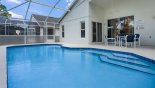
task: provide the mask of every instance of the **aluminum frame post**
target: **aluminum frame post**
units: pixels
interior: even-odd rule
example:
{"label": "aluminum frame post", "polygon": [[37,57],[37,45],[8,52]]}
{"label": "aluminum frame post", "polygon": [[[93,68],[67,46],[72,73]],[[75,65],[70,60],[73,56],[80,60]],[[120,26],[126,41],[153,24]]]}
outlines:
{"label": "aluminum frame post", "polygon": [[25,20],[27,17],[27,15],[31,4],[31,0],[30,1],[28,5],[27,10],[25,16]]}
{"label": "aluminum frame post", "polygon": [[5,36],[6,34],[6,23],[8,19],[6,19],[5,24]]}

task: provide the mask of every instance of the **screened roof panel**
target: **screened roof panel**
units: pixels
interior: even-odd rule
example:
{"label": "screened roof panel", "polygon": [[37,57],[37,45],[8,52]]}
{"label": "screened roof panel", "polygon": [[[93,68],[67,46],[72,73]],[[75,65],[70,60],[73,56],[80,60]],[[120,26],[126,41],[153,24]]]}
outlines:
{"label": "screened roof panel", "polygon": [[50,17],[55,17],[59,18],[63,16],[62,15],[67,11],[61,10],[59,10],[54,8],[52,11],[52,14],[51,12]]}
{"label": "screened roof panel", "polygon": [[67,10],[71,3],[72,2],[75,0],[61,0],[57,6],[63,8]]}
{"label": "screened roof panel", "polygon": [[24,2],[27,2],[24,0],[1,0],[1,3],[7,7],[7,9],[10,9]]}
{"label": "screened roof panel", "polygon": [[[34,0],[42,3],[54,5],[58,0]],[[64,1],[65,0],[63,0],[63,1]]]}
{"label": "screened roof panel", "polygon": [[[31,0],[32,1],[29,8],[26,19],[30,19],[32,14],[36,14],[46,16],[56,17],[58,18],[59,16],[59,18],[63,16],[63,15],[67,10],[68,8],[74,0]],[[22,18],[24,19],[28,8],[29,2],[25,4],[13,9],[13,10],[10,11],[10,14],[11,12],[13,18]],[[3,0],[0,2],[6,6],[8,10],[14,7],[24,3],[24,2],[29,1],[31,1],[29,0]],[[52,10],[52,8],[54,5],[55,7]]]}
{"label": "screened roof panel", "polygon": [[25,14],[26,14],[28,3],[27,3],[23,5],[18,7],[19,8],[17,8],[14,9],[8,12],[13,15],[11,16],[14,18],[19,18],[24,19]]}
{"label": "screened roof panel", "polygon": [[46,6],[40,5],[35,3],[31,3],[30,8],[28,14],[27,19],[31,19],[30,18],[32,14],[36,14],[40,15],[47,16],[50,11],[51,8]]}

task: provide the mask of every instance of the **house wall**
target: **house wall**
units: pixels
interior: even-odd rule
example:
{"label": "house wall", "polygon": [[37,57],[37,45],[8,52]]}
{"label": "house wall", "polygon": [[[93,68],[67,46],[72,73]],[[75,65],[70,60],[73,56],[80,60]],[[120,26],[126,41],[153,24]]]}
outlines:
{"label": "house wall", "polygon": [[105,20],[104,16],[104,12],[103,8],[95,4],[90,2],[89,5],[89,24],[90,28],[89,31],[90,29],[89,37],[90,35],[90,40],[89,40],[92,44],[91,40],[92,42],[92,22],[98,22],[102,23],[102,29],[103,31],[102,32],[103,36],[102,34],[103,39],[102,37],[102,42],[104,42],[104,25],[105,27],[104,22],[104,18]]}
{"label": "house wall", "polygon": [[55,36],[60,36],[61,34],[59,29],[56,29],[55,32]]}
{"label": "house wall", "polygon": [[[60,25],[61,25],[60,29],[61,27],[61,33],[62,31],[62,25],[64,25],[65,32],[65,36],[63,39],[61,35],[61,42],[68,43],[79,44],[83,43],[81,44],[88,44],[89,42],[89,16],[88,18],[89,12],[89,0],[79,0],[77,4],[74,7],[65,17],[61,22]],[[80,23],[81,21],[85,21],[85,28],[86,26],[85,31],[86,36],[85,38],[81,38],[81,28]]]}
{"label": "house wall", "polygon": [[[137,33],[141,35],[141,44],[144,45],[155,45],[155,37],[154,33],[155,27],[155,5],[154,6],[155,0],[107,0],[108,3],[103,5],[102,4],[98,5],[97,3],[92,2],[92,0],[84,0],[85,1],[84,3],[74,6],[77,8],[73,8],[62,21],[61,24],[65,26],[65,38],[61,38],[62,43],[63,42],[70,43],[81,43],[90,44],[92,40],[91,37],[91,23],[92,21],[99,22],[103,23],[103,44],[104,42],[104,36],[107,35],[107,20],[110,19],[122,17],[127,16],[134,15],[135,19],[134,25],[135,27],[135,33]],[[86,38],[84,39],[83,40],[80,36],[80,21],[86,21]],[[137,22],[140,20],[142,20],[144,24],[144,29],[137,29]],[[95,0],[101,2],[103,3],[104,1]],[[80,0],[80,1],[84,1],[82,0]]]}
{"label": "house wall", "polygon": [[[45,28],[41,27],[40,28],[40,36],[42,36],[46,35],[46,31]],[[60,30],[58,29],[54,29],[54,35],[52,36],[60,36]],[[48,43],[52,43],[55,42],[55,38],[53,39],[48,39],[48,37],[46,42]],[[33,22],[37,22],[37,21],[32,15],[31,20]],[[49,26],[47,29],[51,29]]]}
{"label": "house wall", "polygon": [[[32,15],[31,20],[31,22],[37,22],[37,21]],[[40,35],[43,36],[43,28],[40,28]]]}
{"label": "house wall", "polygon": [[[135,33],[137,33],[141,34],[141,44],[144,45],[155,45],[155,33],[154,35],[155,29],[155,9],[154,9],[155,7],[154,2],[155,4],[155,0],[111,0],[114,2],[110,4],[112,5],[107,5],[104,10],[105,15],[103,15],[104,19],[104,22],[106,26],[104,28],[105,32],[103,33],[107,34],[107,21],[108,19],[121,17],[133,15],[135,16]],[[142,20],[144,24],[144,29],[136,29],[137,25],[138,25],[137,22],[138,20]]]}

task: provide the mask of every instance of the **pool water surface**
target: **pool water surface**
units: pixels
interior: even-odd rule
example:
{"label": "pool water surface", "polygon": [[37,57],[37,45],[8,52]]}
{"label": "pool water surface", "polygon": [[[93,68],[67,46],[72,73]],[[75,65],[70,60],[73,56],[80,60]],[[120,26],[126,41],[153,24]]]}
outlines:
{"label": "pool water surface", "polygon": [[8,47],[7,50],[7,68],[8,78],[7,76],[8,82],[8,88],[155,88],[155,65],[154,63],[134,55],[126,54],[121,53],[117,52],[102,50],[88,48],[86,49],[79,48],[75,49],[62,47],[61,45],[32,45],[30,46],[24,46]]}

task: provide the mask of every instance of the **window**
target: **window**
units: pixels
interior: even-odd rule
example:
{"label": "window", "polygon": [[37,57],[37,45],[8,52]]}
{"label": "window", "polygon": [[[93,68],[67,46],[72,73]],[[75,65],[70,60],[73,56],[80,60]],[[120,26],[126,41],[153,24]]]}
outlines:
{"label": "window", "polygon": [[85,22],[81,22],[81,38],[85,38]]}
{"label": "window", "polygon": [[48,35],[54,35],[54,30],[53,29],[49,29],[48,27]]}
{"label": "window", "polygon": [[[36,33],[35,28],[28,28],[27,31],[27,35],[35,35]],[[19,30],[19,32],[20,32],[20,31]]]}
{"label": "window", "polygon": [[48,39],[54,39],[54,29],[50,28],[48,28],[47,33],[48,31],[47,35],[48,33]]}
{"label": "window", "polygon": [[62,25],[62,36],[64,39],[65,34],[64,36],[64,25]]}

